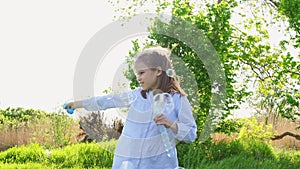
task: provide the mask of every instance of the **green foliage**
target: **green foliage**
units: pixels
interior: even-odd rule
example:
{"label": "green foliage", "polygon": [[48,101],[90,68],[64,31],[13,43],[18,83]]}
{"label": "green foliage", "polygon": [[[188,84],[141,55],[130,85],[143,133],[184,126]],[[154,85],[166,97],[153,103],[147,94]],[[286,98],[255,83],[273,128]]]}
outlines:
{"label": "green foliage", "polygon": [[245,118],[241,120],[242,122],[242,127],[240,130],[238,140],[245,142],[261,141],[262,142],[269,142],[274,135],[275,134],[272,130],[272,125],[266,125],[262,123],[259,123],[255,117],[251,117],[253,118],[247,119]]}
{"label": "green foliage", "polygon": [[294,166],[296,166],[300,167],[300,151],[287,151],[277,150],[277,155],[276,160],[281,162],[279,165],[278,163],[279,167],[285,168],[284,167],[284,166],[288,166],[286,168],[294,167],[293,166],[293,164],[298,164]]}
{"label": "green foliage", "polygon": [[133,43],[133,47],[131,51],[130,49],[128,56],[126,56],[126,63],[128,63],[128,69],[124,71],[124,76],[128,79],[130,80],[130,88],[135,88],[139,86],[139,84],[137,80],[132,66],[134,62],[134,57],[140,49],[141,48],[138,41],[136,40],[131,42]]}
{"label": "green foliage", "polygon": [[71,118],[64,113],[62,112],[57,113],[59,114],[50,114],[51,123],[52,129],[52,133],[54,141],[54,145],[57,147],[59,146],[61,147],[69,144],[72,136],[72,133],[65,129],[69,129],[73,121]]}
{"label": "green foliage", "polygon": [[238,130],[241,126],[242,128],[242,123],[238,121],[235,119],[228,119],[230,120],[225,120],[221,122],[217,125],[217,127],[215,131],[217,134],[217,132],[222,133],[229,135],[234,132],[234,133],[238,133],[240,131]]}
{"label": "green foliage", "polygon": [[295,31],[296,33],[294,37],[291,38],[295,40],[296,40],[295,47],[298,48],[300,47],[300,9],[300,1],[298,0],[280,0],[277,7],[278,7],[279,12],[286,16],[288,19],[289,23],[289,27],[290,29]]}
{"label": "green foliage", "polygon": [[27,109],[26,110],[20,107],[16,108],[12,108],[8,107],[8,108],[4,110],[0,109],[0,125],[3,125],[11,127],[17,127],[30,123],[30,122],[43,117],[46,115],[45,112],[39,110]]}

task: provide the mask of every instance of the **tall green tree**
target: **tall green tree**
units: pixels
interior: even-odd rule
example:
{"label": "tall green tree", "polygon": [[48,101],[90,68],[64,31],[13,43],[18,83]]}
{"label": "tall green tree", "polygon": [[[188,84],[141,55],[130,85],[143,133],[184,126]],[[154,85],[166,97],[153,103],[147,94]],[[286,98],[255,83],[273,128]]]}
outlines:
{"label": "tall green tree", "polygon": [[[197,2],[186,0],[181,0],[157,1],[153,0],[149,2],[157,8],[153,9],[158,13],[169,13],[172,17],[168,23],[156,20],[154,26],[150,28],[150,34],[148,38],[151,40],[150,44],[154,45],[158,44],[165,47],[171,48],[173,53],[186,63],[187,68],[192,71],[197,83],[197,91],[193,92],[198,96],[196,100],[200,103],[192,107],[197,114],[197,119],[196,119],[200,134],[207,120],[212,104],[212,83],[203,60],[199,59],[198,53],[188,46],[189,45],[173,37],[165,36],[162,32],[164,31],[177,33],[186,32],[186,36],[193,35],[194,28],[179,26],[175,24],[181,19],[193,25],[203,32],[213,46],[221,63],[225,73],[226,83],[226,95],[224,111],[220,119],[217,130],[227,133],[233,132],[238,124],[225,120],[234,110],[239,108],[240,103],[244,102],[250,94],[255,93],[258,101],[267,106],[271,105],[285,118],[296,120],[299,115],[299,72],[300,68],[298,59],[287,50],[287,45],[292,44],[288,41],[293,39],[293,37],[282,41],[278,44],[271,44],[269,37],[270,35],[267,28],[272,24],[276,24],[283,19],[281,15],[288,8],[282,5],[288,1],[281,0],[280,5],[269,0],[266,0],[264,4],[266,8],[270,4],[278,8],[269,8],[268,13],[272,16],[276,15],[270,23],[264,11],[255,4],[259,1],[255,1],[231,0],[205,1]],[[136,13],[140,9],[145,10],[145,5],[146,1],[138,0],[132,0],[132,4],[129,4],[128,8],[124,7],[117,10],[123,15]],[[238,15],[243,21],[238,25],[232,23],[234,11],[239,10]],[[240,9],[251,6],[252,17],[247,13]],[[139,49],[139,45],[135,41],[135,48],[131,52],[131,56]],[[253,93],[253,88],[249,87],[249,83],[253,83],[255,91]],[[297,30],[297,28],[291,24],[290,28]],[[293,23],[295,19],[293,14],[293,19],[288,21]],[[197,43],[201,44],[201,40],[198,39]],[[269,102],[263,103],[271,97]],[[145,12],[152,12],[149,9]]]}

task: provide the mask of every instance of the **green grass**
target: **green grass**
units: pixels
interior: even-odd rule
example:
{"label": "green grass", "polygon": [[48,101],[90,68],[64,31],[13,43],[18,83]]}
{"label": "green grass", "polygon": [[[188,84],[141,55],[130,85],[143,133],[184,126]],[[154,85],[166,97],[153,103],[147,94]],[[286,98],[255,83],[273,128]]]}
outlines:
{"label": "green grass", "polygon": [[236,140],[229,142],[222,142],[214,144],[206,145],[202,144],[193,146],[185,144],[178,145],[179,159],[179,164],[187,169],[234,169],[248,169],[252,168],[263,169],[281,169],[285,168],[292,169],[300,169],[300,151],[292,151],[274,150],[274,148],[266,143],[253,140],[247,142]]}
{"label": "green grass", "polygon": [[[241,169],[257,168],[258,169],[284,169],[282,168],[296,169],[300,168],[300,151],[286,151],[275,149],[271,146],[265,143],[257,141],[243,141],[235,140],[230,142],[223,142],[212,144],[178,144],[178,154],[180,166],[190,169]],[[115,139],[113,141],[98,143],[85,143],[69,145],[63,148],[58,148],[51,150],[51,155],[47,154],[45,148],[37,144],[32,144],[25,146],[14,147],[5,151],[0,153],[0,169],[29,169],[33,168],[38,169],[70,168],[77,169],[91,168],[96,169],[107,169],[111,168],[113,157],[113,153],[116,143]]]}
{"label": "green grass", "polygon": [[117,141],[109,141],[111,142],[95,143],[87,143],[75,144],[71,145],[61,148],[50,150],[51,154],[46,154],[46,150],[42,147],[36,144],[31,144],[27,146],[14,147],[5,151],[0,153],[0,168],[8,168],[6,169],[15,168],[41,168],[45,169],[52,168],[74,168],[78,169],[89,168],[102,169],[111,168],[113,157],[113,152]]}
{"label": "green grass", "polygon": [[[1,164],[0,162],[0,165],[1,169],[57,169],[64,168],[57,165],[51,165],[51,166],[43,164],[38,163],[34,163],[18,164]],[[90,169],[109,169],[112,167],[87,167]],[[71,169],[83,169],[83,168],[79,166],[76,166],[72,167],[68,167]]]}

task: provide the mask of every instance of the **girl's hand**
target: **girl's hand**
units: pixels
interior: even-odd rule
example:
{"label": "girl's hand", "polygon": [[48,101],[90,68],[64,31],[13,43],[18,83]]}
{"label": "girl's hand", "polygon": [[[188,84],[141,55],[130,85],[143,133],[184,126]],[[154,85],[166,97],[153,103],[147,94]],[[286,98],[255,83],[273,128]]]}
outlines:
{"label": "girl's hand", "polygon": [[153,120],[154,120],[154,122],[158,125],[163,125],[167,128],[170,128],[173,132],[177,133],[178,132],[178,128],[177,123],[170,120],[163,114],[159,114],[155,116]]}
{"label": "girl's hand", "polygon": [[73,101],[75,102],[70,102],[66,103],[66,107],[69,108],[75,109],[74,110],[78,108],[82,108],[82,102],[80,101]]}

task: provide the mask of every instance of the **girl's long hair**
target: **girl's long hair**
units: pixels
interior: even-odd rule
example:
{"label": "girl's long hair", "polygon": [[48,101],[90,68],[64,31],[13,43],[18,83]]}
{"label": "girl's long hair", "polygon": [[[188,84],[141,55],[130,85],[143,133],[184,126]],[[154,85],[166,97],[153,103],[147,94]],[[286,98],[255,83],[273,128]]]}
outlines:
{"label": "girl's long hair", "polygon": [[161,74],[158,78],[159,83],[157,89],[161,90],[161,92],[166,93],[172,94],[174,93],[178,93],[184,96],[188,95],[184,92],[184,91],[180,86],[178,81],[177,81],[175,77],[168,75],[167,71],[171,71],[174,72],[174,71],[173,67],[169,58],[171,54],[171,51],[165,48],[160,47],[156,46],[158,47],[150,47],[145,49],[137,55],[135,62],[136,63],[141,63],[145,64],[148,68],[155,70],[159,67],[163,70]]}

